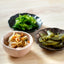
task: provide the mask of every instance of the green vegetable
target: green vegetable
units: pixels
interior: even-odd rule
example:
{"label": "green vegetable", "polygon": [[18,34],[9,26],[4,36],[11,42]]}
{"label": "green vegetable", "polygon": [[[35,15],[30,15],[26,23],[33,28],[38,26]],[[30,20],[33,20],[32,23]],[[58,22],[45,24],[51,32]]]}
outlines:
{"label": "green vegetable", "polygon": [[37,19],[33,19],[35,18],[30,15],[18,15],[20,16],[15,19],[16,22],[14,26],[12,27],[15,29],[22,30],[26,31],[24,30],[31,30],[37,28],[38,28],[38,26],[36,20]]}
{"label": "green vegetable", "polygon": [[60,43],[54,46],[54,47],[58,48],[62,48],[63,47],[63,43]]}
{"label": "green vegetable", "polygon": [[46,41],[47,45],[57,45],[59,42],[51,40],[47,40],[49,41]]}
{"label": "green vegetable", "polygon": [[63,46],[64,38],[64,34],[54,34],[53,32],[49,31],[47,31],[47,34],[41,33],[40,34],[39,42],[43,44],[41,45],[47,46],[51,46],[55,48],[62,48]]}
{"label": "green vegetable", "polygon": [[48,37],[50,37],[50,38],[54,36],[54,33],[50,31],[47,31]]}

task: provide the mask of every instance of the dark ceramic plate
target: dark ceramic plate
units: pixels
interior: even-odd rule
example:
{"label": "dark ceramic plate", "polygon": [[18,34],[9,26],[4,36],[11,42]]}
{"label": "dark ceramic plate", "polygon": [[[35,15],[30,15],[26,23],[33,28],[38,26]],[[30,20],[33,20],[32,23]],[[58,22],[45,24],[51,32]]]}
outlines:
{"label": "dark ceramic plate", "polygon": [[[59,33],[59,34],[64,34],[64,30],[58,28],[45,28],[45,29],[42,29],[36,33],[36,37],[35,38],[36,38],[36,41],[39,44],[40,47],[48,50],[54,51],[57,50],[58,51],[58,50],[61,50],[64,49],[64,44],[63,44],[63,48],[52,48],[52,47],[47,47],[43,45],[39,42],[39,37],[40,37],[39,33],[44,33],[47,34],[47,31],[50,30],[52,32],[56,34]],[[64,42],[63,43],[64,43]]]}
{"label": "dark ceramic plate", "polygon": [[[38,28],[30,30],[31,31],[25,31],[28,32],[34,32],[34,31],[39,29],[41,27],[42,23],[41,19],[37,16],[35,14],[25,13],[19,13],[11,17],[10,18],[8,21],[9,26],[13,29],[12,26],[14,26],[15,22],[15,19],[20,15],[18,14],[23,15],[28,14],[32,16],[36,19],[38,27]],[[18,30],[17,28],[16,30]],[[20,31],[22,31],[21,29]]]}

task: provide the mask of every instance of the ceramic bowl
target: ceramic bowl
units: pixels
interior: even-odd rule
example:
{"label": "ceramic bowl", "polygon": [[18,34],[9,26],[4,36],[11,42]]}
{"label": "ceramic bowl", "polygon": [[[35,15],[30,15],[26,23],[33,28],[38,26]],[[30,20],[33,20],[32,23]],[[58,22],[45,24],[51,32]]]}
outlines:
{"label": "ceramic bowl", "polygon": [[[31,35],[25,32],[21,31],[11,31],[9,32],[3,36],[2,41],[2,45],[4,49],[10,56],[17,57],[21,57],[25,55],[30,51],[32,43],[33,43],[33,39]],[[28,36],[30,43],[24,47],[22,48],[14,49],[16,48],[11,48],[4,43],[7,42],[9,37],[11,36],[13,32],[18,33],[23,33]]]}
{"label": "ceramic bowl", "polygon": [[[20,15],[18,14],[22,15],[26,15],[26,14],[30,15],[35,18],[38,26],[39,27],[34,29],[27,31],[29,30],[25,30],[25,32],[31,32],[29,33],[36,31],[34,30],[38,30],[42,25],[42,22],[40,18],[41,17],[36,16],[35,14],[27,13],[19,13],[17,14],[16,14],[10,17],[10,20],[9,18],[8,23],[11,29],[12,28],[13,30],[12,25],[13,27],[15,23],[15,19]],[[24,30],[15,29],[14,30],[22,31]]]}
{"label": "ceramic bowl", "polygon": [[54,51],[58,51],[64,49],[64,41],[63,43],[63,47],[61,48],[54,48],[51,46],[52,47],[47,47],[43,45],[41,45],[43,44],[39,42],[39,39],[40,35],[38,34],[43,33],[47,34],[48,29],[49,30],[55,34],[59,33],[60,34],[64,34],[64,30],[57,28],[47,28],[39,30],[36,34],[36,38],[35,36],[36,41],[39,45],[40,47],[46,49],[47,50]]}

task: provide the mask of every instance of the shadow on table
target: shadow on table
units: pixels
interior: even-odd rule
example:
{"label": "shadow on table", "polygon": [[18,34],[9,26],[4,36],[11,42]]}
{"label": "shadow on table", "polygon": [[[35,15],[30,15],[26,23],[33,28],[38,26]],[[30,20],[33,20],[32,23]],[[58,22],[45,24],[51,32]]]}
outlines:
{"label": "shadow on table", "polygon": [[42,50],[46,56],[53,60],[57,61],[61,61],[62,62],[63,61],[64,63],[64,50],[58,51],[51,51],[43,49]]}
{"label": "shadow on table", "polygon": [[8,58],[10,59],[8,60],[14,64],[38,64],[36,63],[40,64],[44,62],[43,61],[38,55],[35,55],[37,54],[32,51],[31,50],[28,54],[23,57],[17,58],[9,56]]}

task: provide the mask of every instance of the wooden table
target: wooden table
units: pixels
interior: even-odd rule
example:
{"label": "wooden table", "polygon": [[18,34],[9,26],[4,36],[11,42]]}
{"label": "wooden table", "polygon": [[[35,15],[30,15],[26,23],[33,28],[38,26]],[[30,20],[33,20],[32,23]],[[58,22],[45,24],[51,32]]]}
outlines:
{"label": "wooden table", "polygon": [[[39,18],[40,16],[43,22],[43,27],[41,28],[45,28],[45,26],[52,27],[57,27],[63,29],[64,29],[64,0],[0,0],[0,42],[1,40],[2,34],[3,36],[6,32],[11,30],[8,25],[8,20],[10,17],[11,16],[17,13],[21,13],[26,12],[35,14],[39,16]],[[46,50],[40,48],[35,42],[36,41],[34,41],[30,52],[25,56],[20,58],[14,58],[9,56],[3,49],[1,43],[0,46],[0,64],[64,64],[64,50],[55,52],[46,51]]]}

